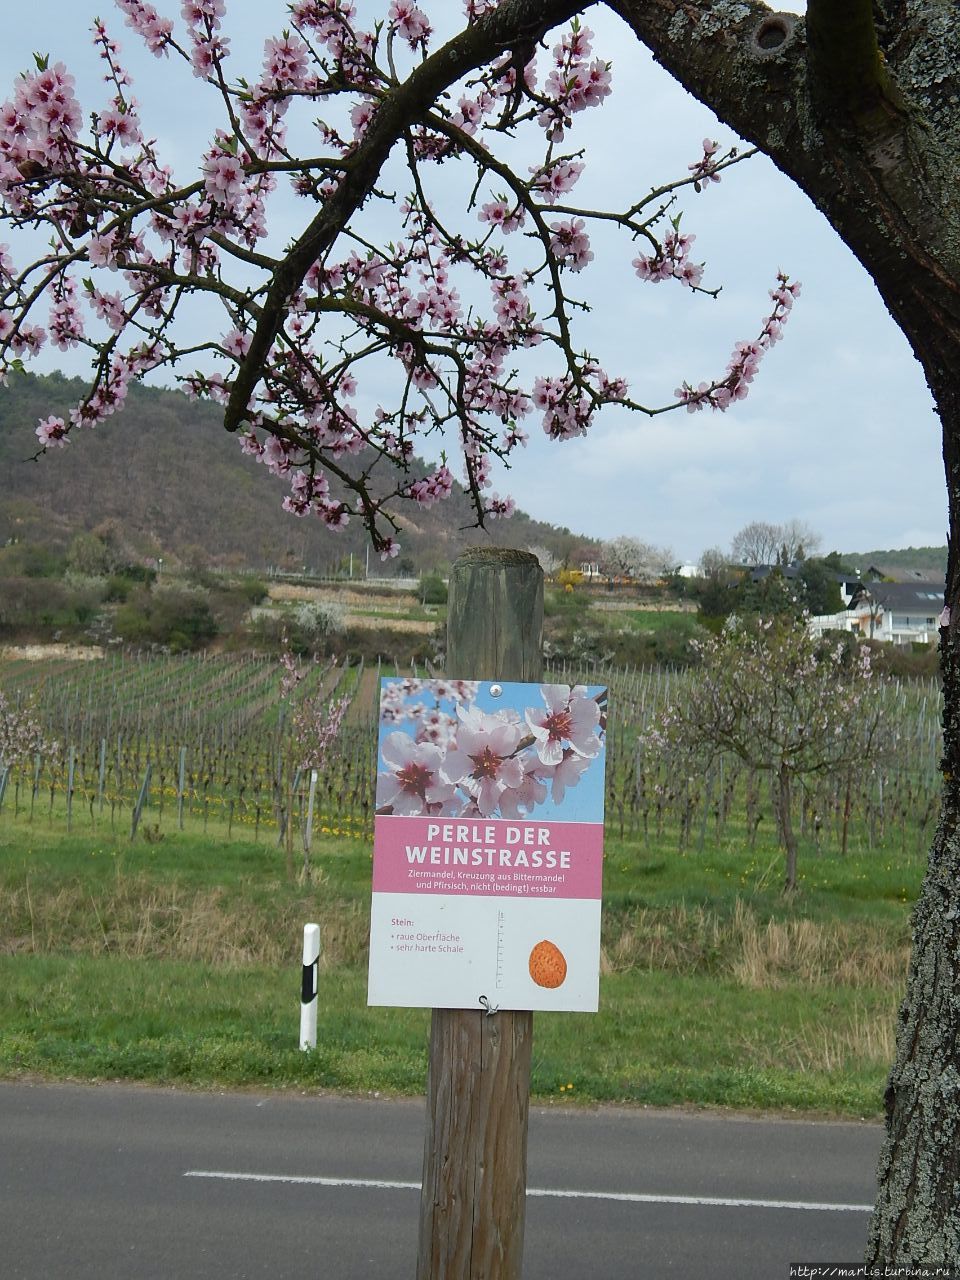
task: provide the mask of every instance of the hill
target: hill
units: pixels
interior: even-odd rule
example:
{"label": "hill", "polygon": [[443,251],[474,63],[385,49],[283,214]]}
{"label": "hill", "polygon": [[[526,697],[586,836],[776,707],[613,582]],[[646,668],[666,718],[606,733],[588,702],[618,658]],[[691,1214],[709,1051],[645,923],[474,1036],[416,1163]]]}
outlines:
{"label": "hill", "polygon": [[[359,524],[334,534],[315,520],[294,518],[280,508],[287,486],[240,450],[235,439],[223,430],[218,408],[193,401],[178,391],[133,386],[125,409],[94,431],[79,433],[68,446],[30,462],[37,449],[34,431],[39,418],[66,412],[82,393],[83,383],[55,374],[44,376],[17,374],[0,393],[0,545],[16,540],[64,549],[76,535],[113,520],[134,555],[229,567],[307,569],[318,574],[333,573],[349,554],[362,558],[366,551],[365,535]],[[428,570],[447,565],[466,547],[480,542],[521,547],[541,544],[561,559],[590,540],[517,512],[511,520],[492,522],[488,531],[470,528],[474,518],[465,492],[458,486],[450,499],[426,511],[409,504],[400,510],[402,557],[391,566],[394,572]],[[412,473],[423,474],[424,464],[416,464]]]}
{"label": "hill", "polygon": [[871,565],[907,569],[936,570],[946,574],[947,562],[947,546],[938,546],[910,547],[886,550],[874,550],[844,554],[842,558],[845,563],[863,568]]}

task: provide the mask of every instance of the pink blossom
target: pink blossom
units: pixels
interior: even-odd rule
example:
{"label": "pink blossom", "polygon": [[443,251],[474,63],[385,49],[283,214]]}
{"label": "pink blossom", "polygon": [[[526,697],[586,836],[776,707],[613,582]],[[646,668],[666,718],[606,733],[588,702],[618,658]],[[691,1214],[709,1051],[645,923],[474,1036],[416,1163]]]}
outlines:
{"label": "pink blossom", "polygon": [[40,723],[33,713],[29,704],[25,707],[13,706],[4,693],[0,690],[0,773],[5,768],[30,760],[37,756],[49,756],[57,751],[58,744],[45,739]]}
{"label": "pink blossom", "polygon": [[127,319],[124,309],[122,299],[119,293],[107,294],[94,290],[90,296],[97,316],[105,321],[114,332],[120,332],[123,328]]}
{"label": "pink blossom", "polygon": [[523,779],[517,787],[507,787],[500,793],[499,804],[501,816],[506,819],[516,820],[529,814],[546,800],[547,792],[547,782],[543,779],[550,774],[550,770],[544,771],[538,757],[522,757]]}
{"label": "pink blossom", "polygon": [[135,145],[142,142],[142,135],[137,115],[132,104],[123,104],[118,100],[115,104],[103,112],[99,118],[99,126],[102,132],[115,139],[123,146]]}
{"label": "pink blossom", "polygon": [[528,708],[525,713],[525,719],[536,740],[536,750],[541,762],[547,765],[559,765],[567,748],[581,756],[592,758],[599,754],[601,744],[597,731],[600,719],[599,705],[588,694],[585,686],[541,685],[541,694],[546,705],[546,709]]}
{"label": "pink blossom", "polygon": [[225,0],[183,0],[181,7],[181,13],[184,20],[189,26],[203,26],[212,31],[218,29],[225,14]]}
{"label": "pink blossom", "polygon": [[221,344],[225,351],[239,360],[245,356],[250,345],[252,334],[235,329],[223,336]]}
{"label": "pink blossom", "polygon": [[518,788],[523,782],[523,766],[515,754],[524,730],[518,721],[507,719],[505,713],[489,714],[474,706],[466,708],[460,704],[456,710],[460,721],[456,749],[448,753],[441,766],[442,776],[449,782],[462,785],[474,799],[481,814],[486,817],[495,813],[503,790]]}
{"label": "pink blossom", "polygon": [[801,287],[798,282],[790,282],[785,273],[779,272],[777,287],[769,293],[775,305],[771,314],[764,320],[760,335],[754,342],[741,342],[736,344],[724,378],[712,383],[702,382],[695,388],[685,380],[675,392],[680,404],[685,405],[689,413],[697,412],[708,406],[715,410],[724,411],[735,401],[746,397],[763,355],[781,336],[782,327],[790,313],[795,298],[799,295]]}
{"label": "pink blossom", "polygon": [[530,171],[535,175],[530,186],[549,204],[555,203],[560,195],[572,189],[584,169],[584,165],[578,161],[561,159],[541,168],[534,168]]}
{"label": "pink blossom", "polygon": [[161,18],[152,4],[144,3],[140,0],[115,0],[118,6],[126,15],[126,24],[135,30],[145,42],[149,50],[157,56],[166,55],[174,24],[169,19]]}
{"label": "pink blossom", "polygon": [[[561,762],[555,766],[549,774],[551,785],[551,800],[556,805],[563,805],[566,789],[577,785],[584,773],[590,766],[591,761],[589,757],[579,755],[571,750],[566,750],[563,755]],[[547,776],[547,770],[542,770],[542,776]]]}
{"label": "pink blossom", "polygon": [[516,509],[516,504],[513,498],[509,497],[501,498],[497,493],[493,493],[485,505],[485,514],[492,519],[507,518],[513,515]]}
{"label": "pink blossom", "polygon": [[493,12],[500,4],[502,0],[464,0],[464,11],[469,21],[473,22],[489,13]]}
{"label": "pink blossom", "polygon": [[454,481],[453,475],[446,466],[442,466],[430,476],[412,483],[408,488],[409,495],[413,498],[423,507],[428,508],[450,496]]}
{"label": "pink blossom", "polygon": [[62,417],[51,416],[41,421],[36,429],[36,435],[40,443],[44,448],[55,447],[62,447],[68,443],[68,430]]}
{"label": "pink blossom", "polygon": [[197,77],[203,79],[210,76],[218,64],[224,60],[229,54],[229,39],[221,36],[195,38],[191,55],[191,64]]}
{"label": "pink blossom", "polygon": [[426,16],[411,0],[391,0],[389,12],[389,21],[412,48],[426,48],[432,29]]}
{"label": "pink blossom", "polygon": [[632,262],[638,278],[656,283],[673,277],[692,288],[699,286],[703,272],[703,265],[689,262],[689,254],[696,237],[692,235],[681,235],[676,231],[672,231],[665,237],[662,247],[654,256],[640,255]]}
{"label": "pink blossom", "polygon": [[68,278],[64,277],[53,286],[53,300],[50,313],[49,328],[51,341],[59,350],[64,351],[76,346],[83,337],[83,325],[74,282]]}
{"label": "pink blossom", "polygon": [[309,51],[303,40],[298,35],[287,33],[281,39],[269,38],[265,41],[261,89],[296,90],[303,86],[307,73],[309,62]]}
{"label": "pink blossom", "polygon": [[478,215],[479,220],[488,222],[493,226],[499,226],[506,235],[525,225],[525,210],[519,204],[512,208],[505,199],[500,198],[493,201],[483,204]]}
{"label": "pink blossom", "polygon": [[550,250],[557,262],[575,272],[579,272],[594,258],[589,239],[584,229],[585,225],[584,220],[578,218],[563,222],[551,224]]}
{"label": "pink blossom", "polygon": [[444,803],[454,796],[456,788],[441,772],[446,758],[440,748],[429,742],[417,742],[405,732],[393,732],[384,738],[380,753],[388,769],[378,774],[376,798],[377,808],[390,806],[395,815],[414,816],[430,812],[430,806]]}
{"label": "pink blossom", "polygon": [[376,110],[376,101],[371,98],[364,98],[350,110],[350,119],[353,126],[355,140],[361,140]]}
{"label": "pink blossom", "polygon": [[206,189],[211,199],[229,205],[239,193],[244,177],[244,169],[238,158],[231,154],[215,150],[205,157],[203,168]]}
{"label": "pink blossom", "polygon": [[706,137],[702,143],[703,155],[699,160],[689,165],[688,168],[694,178],[694,187],[699,192],[705,184],[712,182],[717,184],[720,180],[720,174],[716,171],[719,162],[716,157],[719,147],[719,143]]}

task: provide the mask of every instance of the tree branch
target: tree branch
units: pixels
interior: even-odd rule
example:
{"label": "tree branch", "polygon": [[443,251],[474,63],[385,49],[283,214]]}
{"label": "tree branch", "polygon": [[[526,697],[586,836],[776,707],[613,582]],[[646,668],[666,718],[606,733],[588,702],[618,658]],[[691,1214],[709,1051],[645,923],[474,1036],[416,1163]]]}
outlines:
{"label": "tree branch", "polygon": [[799,130],[808,96],[804,19],[792,14],[775,12],[758,0],[738,0],[737,5],[726,5],[715,0],[606,0],[607,6],[619,15],[651,53],[655,59],[697,99],[705,104],[742,136],[754,143],[779,163],[802,148]]}
{"label": "tree branch", "polygon": [[455,37],[412,71],[406,81],[384,96],[363,138],[350,158],[352,162],[338,186],[291,249],[274,276],[246,356],[236,376],[225,413],[225,428],[235,432],[248,417],[248,406],[273,343],[281,327],[289,300],[312,265],[330,248],[346,224],[371,193],[392,148],[408,127],[418,122],[442,93],[473,69],[485,64],[512,46],[530,30],[532,21],[545,30],[566,20],[584,6],[582,0],[508,0]]}
{"label": "tree branch", "polygon": [[896,96],[883,64],[874,21],[872,0],[807,0],[806,25],[811,94],[822,110],[838,111],[858,125],[869,124],[890,114],[892,101]]}

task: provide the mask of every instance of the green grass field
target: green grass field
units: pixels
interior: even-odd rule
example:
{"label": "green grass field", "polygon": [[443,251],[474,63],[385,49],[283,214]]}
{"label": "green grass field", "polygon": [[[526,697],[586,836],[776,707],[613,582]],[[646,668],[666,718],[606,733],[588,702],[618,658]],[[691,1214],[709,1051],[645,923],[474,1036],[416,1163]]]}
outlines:
{"label": "green grass field", "polygon": [[[426,1068],[428,1011],[366,1008],[365,986],[370,866],[370,845],[353,837],[328,837],[315,845],[309,871],[290,880],[275,842],[206,840],[199,829],[133,841],[104,832],[67,837],[60,828],[0,820],[0,1074],[177,1082],[201,1087],[248,1085],[406,1093],[423,1092]],[[801,891],[789,900],[782,898],[780,852],[759,842],[753,853],[729,839],[723,848],[679,854],[673,838],[645,846],[613,839],[607,845],[600,1013],[536,1015],[532,1089],[538,1100],[720,1106],[862,1116],[879,1114],[909,947],[909,905],[918,891],[923,864],[917,857],[808,855],[801,865]],[[312,918],[322,923],[318,1050],[298,1052],[301,929]]]}

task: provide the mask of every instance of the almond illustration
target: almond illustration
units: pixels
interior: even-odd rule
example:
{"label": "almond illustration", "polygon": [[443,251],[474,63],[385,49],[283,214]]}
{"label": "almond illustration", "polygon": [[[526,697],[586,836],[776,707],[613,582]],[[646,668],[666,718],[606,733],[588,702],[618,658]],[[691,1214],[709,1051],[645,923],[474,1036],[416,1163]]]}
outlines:
{"label": "almond illustration", "polygon": [[529,959],[529,970],[532,980],[539,986],[550,989],[558,988],[564,982],[567,971],[567,962],[561,950],[550,940],[542,940],[533,947]]}

